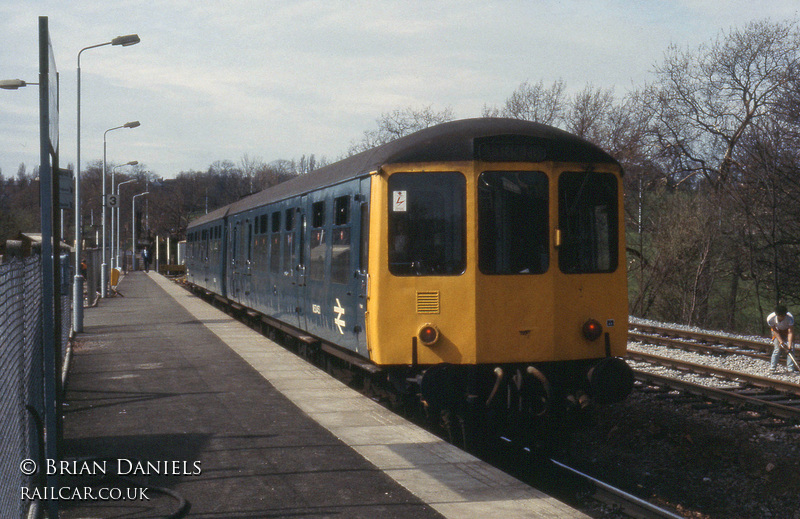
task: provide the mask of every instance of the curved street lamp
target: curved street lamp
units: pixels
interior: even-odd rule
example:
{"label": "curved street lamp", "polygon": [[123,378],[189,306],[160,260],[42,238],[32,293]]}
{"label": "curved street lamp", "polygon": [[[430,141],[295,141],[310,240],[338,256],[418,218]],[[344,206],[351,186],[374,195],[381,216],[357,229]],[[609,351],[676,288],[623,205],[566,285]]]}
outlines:
{"label": "curved street lamp", "polygon": [[[116,256],[115,260],[116,268],[120,268],[122,264],[121,260],[120,249],[121,223],[120,219],[121,207],[117,207],[116,213]],[[116,186],[117,201],[121,201],[121,186],[125,184],[138,181],[139,180],[135,178],[125,181],[119,182]],[[138,164],[137,160],[133,162]]]}
{"label": "curved street lamp", "polygon": [[39,83],[29,83],[23,80],[17,79],[12,79],[8,80],[0,80],[0,88],[5,89],[14,90],[25,87],[29,85],[39,85]]}
{"label": "curved street lamp", "polygon": [[107,262],[109,257],[106,239],[108,234],[106,226],[107,222],[107,216],[106,209],[108,205],[107,200],[106,171],[106,162],[107,134],[112,131],[124,128],[135,128],[141,125],[139,121],[132,121],[120,126],[114,127],[109,129],[104,132],[103,143],[102,185],[102,197],[103,201],[102,212],[102,253],[101,276],[101,298],[107,298],[108,274]]}
{"label": "curved street lamp", "polygon": [[113,45],[125,47],[139,43],[140,39],[136,33],[131,35],[119,36],[110,41],[86,47],[80,50],[77,57],[77,151],[75,177],[75,242],[74,246],[75,252],[75,271],[73,291],[73,331],[78,332],[83,332],[83,277],[77,265],[80,265],[82,252],[81,211],[81,199],[80,180],[81,164],[80,160],[81,136],[81,116],[80,101],[81,69],[80,62],[82,53],[87,50],[107,45]]}
{"label": "curved street lamp", "polygon": [[118,188],[115,190],[115,177],[116,169],[126,166],[138,165],[138,161],[134,160],[111,168],[111,193],[116,195],[116,207],[112,207],[111,212],[111,220],[110,251],[111,259],[110,257],[111,268],[119,268],[118,257],[119,229],[119,207],[120,202]]}

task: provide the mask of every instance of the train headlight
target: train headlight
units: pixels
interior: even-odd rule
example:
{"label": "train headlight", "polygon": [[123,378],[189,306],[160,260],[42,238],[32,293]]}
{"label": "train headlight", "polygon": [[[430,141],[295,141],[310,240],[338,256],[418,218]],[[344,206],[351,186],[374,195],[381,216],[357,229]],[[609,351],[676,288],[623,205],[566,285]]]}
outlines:
{"label": "train headlight", "polygon": [[419,329],[418,334],[418,338],[424,345],[428,346],[432,346],[438,341],[439,337],[439,331],[435,325],[431,324],[425,324]]}
{"label": "train headlight", "polygon": [[593,319],[588,319],[584,324],[582,328],[582,332],[585,338],[591,341],[597,340],[601,336],[603,332],[602,325],[597,321]]}

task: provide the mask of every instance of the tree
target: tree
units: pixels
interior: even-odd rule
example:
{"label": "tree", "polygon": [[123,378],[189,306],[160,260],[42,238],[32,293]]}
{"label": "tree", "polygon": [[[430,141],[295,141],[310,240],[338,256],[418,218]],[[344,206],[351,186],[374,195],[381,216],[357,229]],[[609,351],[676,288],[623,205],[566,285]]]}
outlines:
{"label": "tree", "polygon": [[[792,186],[791,181],[775,182],[776,177],[792,178],[788,171],[796,172],[797,163],[779,170],[775,165],[788,163],[786,151],[798,148],[797,133],[784,123],[778,132],[774,126],[787,110],[787,97],[796,84],[800,37],[795,22],[758,21],[725,33],[694,51],[670,47],[661,65],[656,68],[657,81],[645,89],[640,98],[647,117],[651,122],[647,155],[670,187],[677,188],[667,192],[671,197],[683,193],[695,201],[705,214],[704,220],[695,210],[692,221],[704,221],[690,234],[698,238],[710,232],[714,240],[681,238],[687,243],[694,243],[699,255],[673,246],[672,262],[683,265],[684,274],[669,285],[686,292],[681,301],[692,301],[692,313],[681,315],[699,325],[735,329],[741,326],[752,329],[757,317],[759,328],[762,318],[754,315],[750,308],[761,308],[766,286],[778,295],[778,272],[787,269],[787,259],[797,252],[786,234],[774,232],[775,228],[790,229],[785,217],[775,215],[776,207],[788,204],[787,190]],[[653,249],[641,251],[649,262],[670,250],[653,238]],[[663,232],[670,223],[665,214],[659,214],[653,229]],[[768,282],[766,272],[774,272],[774,280]],[[665,292],[655,296],[656,301],[668,297]],[[660,308],[677,304],[673,300]],[[672,225],[689,225],[673,221]]]}
{"label": "tree", "polygon": [[602,146],[603,142],[608,142],[613,134],[611,126],[614,103],[614,95],[612,89],[601,90],[588,85],[583,90],[579,92],[571,99],[566,116],[566,130],[578,136],[593,142],[608,150],[610,145]]}
{"label": "tree", "polygon": [[248,154],[244,154],[240,160],[240,169],[248,181],[248,188],[251,193],[256,191],[255,186],[255,179],[258,171],[264,167],[265,165],[262,159],[258,157],[250,158]]}
{"label": "tree", "polygon": [[376,121],[378,126],[376,130],[365,131],[361,141],[352,143],[348,151],[348,156],[367,150],[428,127],[452,120],[453,116],[452,108],[446,108],[438,112],[429,105],[420,109],[409,108],[394,110],[393,112],[385,113]]}
{"label": "tree", "polygon": [[773,23],[765,20],[752,22],[743,29],[735,29],[693,52],[672,46],[665,55],[664,63],[655,70],[658,80],[649,90],[649,103],[656,117],[655,131],[664,157],[671,162],[675,181],[679,183],[692,179],[699,174],[716,190],[739,174],[737,155],[742,138],[751,127],[777,109],[785,88],[795,74],[800,50],[800,39],[795,22]]}
{"label": "tree", "polygon": [[566,84],[561,80],[557,80],[550,87],[545,87],[543,81],[533,84],[524,81],[510,96],[502,109],[491,109],[484,107],[483,117],[506,117],[532,121],[557,126],[562,122],[566,103]]}

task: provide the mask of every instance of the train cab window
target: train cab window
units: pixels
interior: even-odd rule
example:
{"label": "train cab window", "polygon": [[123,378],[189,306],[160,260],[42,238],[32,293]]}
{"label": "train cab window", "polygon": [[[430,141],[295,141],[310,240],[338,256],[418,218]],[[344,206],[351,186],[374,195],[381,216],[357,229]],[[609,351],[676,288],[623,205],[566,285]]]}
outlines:
{"label": "train cab window", "polygon": [[392,274],[402,276],[458,275],[463,273],[466,267],[465,237],[466,233],[466,181],[464,176],[457,172],[437,172],[433,173],[398,173],[391,176],[388,181],[389,192],[388,209],[389,233],[389,269]]}
{"label": "train cab window", "polygon": [[564,172],[559,179],[559,227],[561,234],[561,244],[559,250],[559,268],[566,273],[598,273],[615,271],[618,265],[618,194],[617,179],[613,174],[588,172]]}
{"label": "train cab window", "polygon": [[549,214],[548,177],[544,173],[535,171],[486,171],[479,176],[478,187],[479,270],[485,274],[540,274],[547,271],[549,264]]}

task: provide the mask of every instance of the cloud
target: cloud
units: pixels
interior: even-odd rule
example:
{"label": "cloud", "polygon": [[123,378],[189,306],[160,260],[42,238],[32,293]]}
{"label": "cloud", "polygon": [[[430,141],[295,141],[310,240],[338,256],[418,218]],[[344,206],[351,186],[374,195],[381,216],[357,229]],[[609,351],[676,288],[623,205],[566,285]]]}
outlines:
{"label": "cloud", "polygon": [[[106,47],[85,52],[82,58],[82,162],[101,158],[103,130],[136,118],[143,123],[139,129],[115,133],[108,147],[110,161],[139,160],[163,176],[173,176],[181,170],[206,169],[213,160],[237,160],[245,154],[271,160],[312,153],[337,158],[384,112],[411,106],[453,107],[457,117],[478,116],[485,105],[499,105],[524,81],[565,81],[571,90],[580,90],[588,83],[601,88],[614,87],[618,95],[643,83],[670,41],[695,46],[732,25],[763,16],[786,17],[797,11],[793,1],[733,0],[720,9],[717,2],[697,0],[675,2],[611,0],[602,1],[444,0],[437,1],[341,0],[197,2],[193,0],[119,0],[112,5],[94,0],[21,2],[0,0],[0,46],[2,50],[2,79],[19,77],[28,80],[37,76],[37,17],[42,14],[49,16],[51,35],[61,76],[62,163],[73,161],[76,153],[76,59],[79,49],[123,34],[138,33],[142,43],[128,48]],[[38,163],[37,104],[35,90],[26,92],[0,92],[0,167],[6,175],[22,163]]]}

